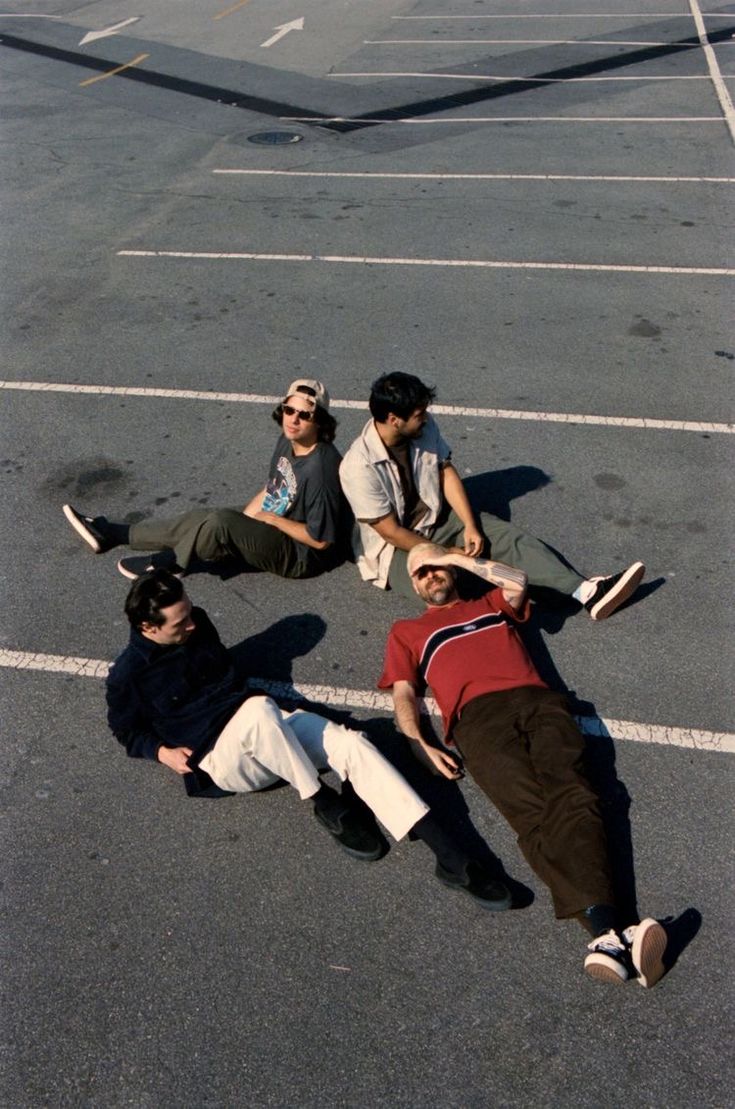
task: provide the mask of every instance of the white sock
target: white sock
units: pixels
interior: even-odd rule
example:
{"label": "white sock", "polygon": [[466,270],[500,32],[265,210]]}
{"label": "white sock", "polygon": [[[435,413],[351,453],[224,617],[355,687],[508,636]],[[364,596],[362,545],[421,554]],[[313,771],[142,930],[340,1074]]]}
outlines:
{"label": "white sock", "polygon": [[598,582],[591,580],[584,580],[571,595],[581,604],[585,604],[591,597],[594,593],[597,587]]}

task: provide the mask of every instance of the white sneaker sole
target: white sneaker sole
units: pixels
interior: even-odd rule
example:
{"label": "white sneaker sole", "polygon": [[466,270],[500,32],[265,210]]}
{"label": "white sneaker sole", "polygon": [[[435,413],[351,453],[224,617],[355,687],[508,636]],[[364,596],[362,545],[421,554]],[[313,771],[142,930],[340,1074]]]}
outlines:
{"label": "white sneaker sole", "polygon": [[586,974],[595,980],[614,985],[621,985],[629,979],[624,966],[616,960],[600,952],[595,952],[585,957],[584,969]]}
{"label": "white sneaker sole", "polygon": [[637,926],[630,951],[633,964],[638,973],[637,981],[643,988],[649,988],[656,984],[665,972],[663,957],[667,944],[667,935],[664,928],[654,918],[646,918]]}
{"label": "white sneaker sole", "polygon": [[117,562],[117,569],[120,574],[129,580],[136,580],[148,569],[153,570],[152,566],[147,567],[139,571],[134,571],[129,569],[123,565],[123,558]]}
{"label": "white sneaker sole", "polygon": [[62,505],[62,510],[67,520],[77,533],[95,553],[101,553],[101,545],[91,532],[77,515],[69,504]]}
{"label": "white sneaker sole", "polygon": [[[147,573],[159,568],[167,568],[176,577],[181,580],[185,577],[185,572],[173,562],[170,567],[157,567],[155,563],[150,561],[146,563],[145,556],[127,556],[117,562],[117,569],[120,574],[129,580],[135,580]],[[135,570],[124,565],[125,562],[133,561],[140,562],[140,569]]]}
{"label": "white sneaker sole", "polygon": [[590,611],[590,617],[594,620],[604,620],[629,599],[638,587],[645,573],[645,565],[641,562],[635,562],[624,573],[613,589],[608,592]]}

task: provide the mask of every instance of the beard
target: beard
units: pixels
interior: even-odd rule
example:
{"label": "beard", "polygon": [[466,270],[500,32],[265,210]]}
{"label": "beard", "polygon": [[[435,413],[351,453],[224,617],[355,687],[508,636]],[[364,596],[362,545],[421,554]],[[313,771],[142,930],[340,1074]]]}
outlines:
{"label": "beard", "polygon": [[441,606],[447,603],[454,591],[454,585],[449,584],[438,584],[427,591],[423,598],[427,604],[435,606]]}

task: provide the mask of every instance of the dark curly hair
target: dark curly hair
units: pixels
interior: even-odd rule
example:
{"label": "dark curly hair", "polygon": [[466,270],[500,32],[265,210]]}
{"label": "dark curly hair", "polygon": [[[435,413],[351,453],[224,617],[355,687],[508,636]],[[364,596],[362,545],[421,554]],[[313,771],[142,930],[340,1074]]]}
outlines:
{"label": "dark curly hair", "polygon": [[136,579],[126,599],[124,611],[132,627],[139,631],[145,622],[156,627],[160,627],[166,622],[161,610],[180,602],[185,593],[181,580],[168,570],[158,569],[142,575]]}
{"label": "dark curly hair", "polygon": [[405,421],[418,408],[428,405],[435,399],[436,391],[433,387],[427,386],[416,376],[401,372],[394,372],[382,376],[373,383],[369,400],[369,408],[374,419],[383,424],[391,413]]}

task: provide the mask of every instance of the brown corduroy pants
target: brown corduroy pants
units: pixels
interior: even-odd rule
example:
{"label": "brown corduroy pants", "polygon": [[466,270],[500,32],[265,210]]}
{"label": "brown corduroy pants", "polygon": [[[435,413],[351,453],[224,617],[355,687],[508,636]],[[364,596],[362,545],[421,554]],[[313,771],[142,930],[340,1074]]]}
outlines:
{"label": "brown corduroy pants", "polygon": [[605,839],[597,798],[582,774],[584,739],[567,709],[564,696],[540,687],[524,687],[485,694],[467,703],[451,735],[470,774],[513,828],[520,848],[531,867],[550,889],[557,918],[570,917],[592,905],[615,905]]}

